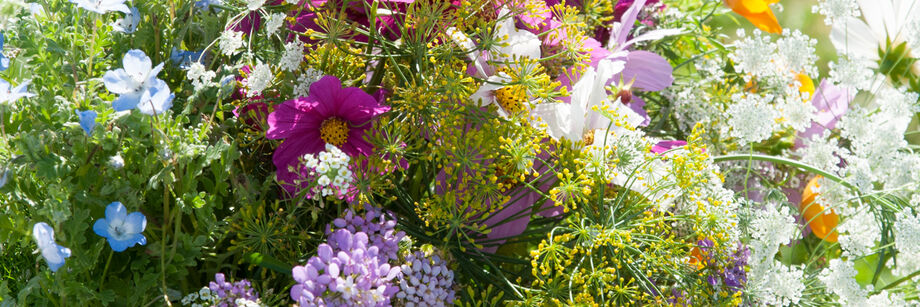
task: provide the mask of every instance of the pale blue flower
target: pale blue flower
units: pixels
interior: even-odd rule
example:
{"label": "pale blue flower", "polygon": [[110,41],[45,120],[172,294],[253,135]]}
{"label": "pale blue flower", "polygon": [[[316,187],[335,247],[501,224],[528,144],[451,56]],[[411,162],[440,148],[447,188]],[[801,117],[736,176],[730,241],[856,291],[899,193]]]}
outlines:
{"label": "pale blue flower", "polygon": [[75,111],[79,118],[80,125],[87,135],[91,135],[94,127],[96,123],[95,120],[97,116],[96,112],[92,110],[82,111]]}
{"label": "pale blue flower", "polygon": [[141,19],[141,16],[138,9],[135,7],[131,7],[130,12],[126,14],[124,18],[115,21],[112,25],[114,30],[128,34],[134,33]]}
{"label": "pale blue flower", "polygon": [[156,78],[152,83],[148,90],[143,93],[137,106],[137,108],[142,114],[152,115],[161,114],[172,106],[172,101],[174,97],[165,81]]}
{"label": "pale blue flower", "polygon": [[110,11],[120,11],[127,14],[130,13],[129,7],[123,3],[127,0],[70,0],[71,3],[77,4],[78,7],[94,12],[101,14],[104,14]]}
{"label": "pale blue flower", "polygon": [[9,68],[9,58],[5,57],[2,53],[4,43],[5,39],[4,35],[0,32],[0,71],[3,71]]}
{"label": "pale blue flower", "polygon": [[28,3],[30,12],[33,16],[45,15],[45,11],[42,5],[37,3]]}
{"label": "pale blue flower", "polygon": [[25,81],[18,86],[14,87],[9,83],[1,78],[0,81],[0,104],[14,102],[24,97],[32,97],[36,95],[28,92],[27,88],[30,83],[30,80]]}
{"label": "pale blue flower", "polygon": [[71,256],[71,250],[55,243],[53,228],[46,223],[40,222],[34,225],[32,234],[43,256],[52,272],[56,272],[65,262],[65,259]]}
{"label": "pale blue flower", "polygon": [[119,202],[113,202],[105,208],[105,218],[97,220],[92,228],[96,234],[106,238],[111,248],[116,252],[120,252],[137,244],[146,245],[146,238],[142,233],[146,226],[146,218],[142,213],[138,212],[127,213],[127,209]]}
{"label": "pale blue flower", "polygon": [[[171,105],[171,99],[168,93],[169,89],[164,82],[155,76],[163,69],[163,63],[151,68],[152,64],[150,59],[143,51],[134,49],[127,52],[124,57],[123,62],[124,68],[106,72],[103,77],[104,84],[109,91],[121,95],[111,103],[116,112],[133,109],[146,97],[145,103],[150,109],[149,100],[153,98],[155,112],[160,113]],[[167,92],[165,98],[157,100],[156,94],[165,91]],[[153,112],[143,112],[148,115]]]}

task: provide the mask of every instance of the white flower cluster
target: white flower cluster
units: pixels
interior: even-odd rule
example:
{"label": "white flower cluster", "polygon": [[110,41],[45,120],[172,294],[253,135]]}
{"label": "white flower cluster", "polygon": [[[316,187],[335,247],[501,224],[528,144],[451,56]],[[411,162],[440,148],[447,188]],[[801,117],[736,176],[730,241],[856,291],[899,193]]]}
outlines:
{"label": "white flower cluster", "polygon": [[798,266],[786,266],[772,260],[768,262],[752,264],[748,289],[758,297],[764,305],[779,306],[785,306],[798,304],[802,296],[805,289],[805,284],[803,283],[804,273],[803,269]]}
{"label": "white flower cluster", "polygon": [[299,76],[298,75],[297,81],[293,87],[293,94],[297,97],[304,97],[309,96],[309,89],[312,84],[322,78],[323,74],[321,71],[316,70],[312,68],[309,68]]}
{"label": "white flower cluster", "polygon": [[770,137],[776,125],[777,112],[766,102],[772,100],[771,96],[764,97],[754,93],[744,95],[740,94],[736,94],[731,98],[737,103],[730,105],[727,111],[729,117],[727,126],[731,127],[730,135],[738,139],[740,144],[755,143],[764,140]]}
{"label": "white flower cluster", "polygon": [[854,90],[867,90],[871,88],[875,77],[871,67],[873,64],[871,61],[854,56],[848,56],[846,57],[840,57],[836,63],[833,62],[829,63],[830,72],[829,73],[830,80],[847,89]]}
{"label": "white flower cluster", "polygon": [[260,95],[262,91],[269,87],[274,77],[270,66],[267,64],[259,62],[252,70],[248,76],[245,83],[248,88],[247,95],[250,97]]}
{"label": "white flower cluster", "polygon": [[811,75],[817,75],[815,47],[817,41],[797,30],[791,31],[787,30],[783,31],[782,35],[774,44],[769,36],[765,36],[758,30],[754,30],[751,36],[747,36],[742,28],[737,31],[739,39],[735,44],[735,48],[729,57],[740,71],[749,74],[745,78],[755,77],[767,87],[781,89],[794,83],[796,75],[800,73]]}
{"label": "white flower cluster", "polygon": [[279,66],[281,70],[286,71],[294,71],[299,69],[300,65],[304,58],[303,49],[303,45],[298,40],[294,40],[294,41],[286,43],[284,47],[285,49],[279,61]]}
{"label": "white flower cluster", "polygon": [[812,7],[812,13],[818,13],[825,16],[825,24],[829,26],[840,22],[849,17],[859,17],[860,15],[859,8],[855,0],[825,0],[817,2],[819,3]]}
{"label": "white flower cluster", "polygon": [[873,214],[867,210],[863,210],[851,216],[842,222],[838,227],[839,235],[838,242],[843,250],[843,256],[852,257],[856,257],[865,256],[871,254],[875,245],[881,238],[881,231],[877,223]]}
{"label": "white flower cluster", "polygon": [[349,168],[350,157],[338,148],[330,144],[326,144],[325,150],[316,155],[308,154],[303,157],[305,167],[310,170],[308,175],[315,180],[315,184],[311,190],[313,199],[319,199],[326,196],[333,195],[340,196],[351,187],[351,183],[353,178],[353,174]]}
{"label": "white flower cluster", "polygon": [[273,13],[268,16],[265,25],[265,30],[268,35],[273,35],[278,31],[285,21],[286,15],[282,13]]}
{"label": "white flower cluster", "polygon": [[[920,218],[913,213],[911,207],[906,207],[896,214],[896,220],[893,226],[894,239],[895,247],[898,251],[897,260],[897,267],[892,270],[893,274],[904,276],[912,273],[920,269]],[[891,261],[888,266],[892,265]]]}
{"label": "white flower cluster", "polygon": [[222,54],[227,56],[231,56],[236,54],[238,49],[242,47],[244,43],[243,36],[242,38],[243,33],[230,30],[226,30],[221,33],[218,44]]}
{"label": "white flower cluster", "polygon": [[187,77],[194,87],[195,91],[199,91],[207,87],[213,86],[216,84],[212,81],[216,76],[216,72],[207,70],[201,63],[197,62],[193,62],[189,67],[187,73]]}

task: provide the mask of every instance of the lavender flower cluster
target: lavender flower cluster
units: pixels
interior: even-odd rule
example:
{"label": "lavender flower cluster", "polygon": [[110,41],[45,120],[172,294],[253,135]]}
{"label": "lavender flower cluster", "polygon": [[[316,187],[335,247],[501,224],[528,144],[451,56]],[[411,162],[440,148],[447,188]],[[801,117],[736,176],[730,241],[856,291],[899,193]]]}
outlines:
{"label": "lavender flower cluster", "polygon": [[349,210],[344,218],[336,219],[327,231],[328,238],[326,243],[319,245],[316,256],[309,259],[306,265],[293,267],[293,276],[298,284],[291,288],[291,297],[302,306],[390,306],[390,301],[400,289],[391,282],[401,273],[400,267],[390,265],[389,261],[397,259],[399,249],[398,244],[406,234],[395,230],[396,220],[387,220],[379,209],[368,208],[366,216],[358,216]]}
{"label": "lavender flower cluster", "polygon": [[453,273],[436,253],[427,258],[421,250],[410,254],[406,258],[405,264],[401,266],[400,292],[395,296],[405,302],[406,307],[423,306],[445,306],[453,304],[455,293],[453,287]]}
{"label": "lavender flower cluster", "polygon": [[[722,283],[733,292],[741,290],[747,281],[747,273],[745,269],[750,255],[750,248],[739,243],[737,248],[720,268],[717,274],[708,275],[707,280],[711,286],[718,287]],[[715,244],[709,239],[698,240],[699,247],[707,254]],[[715,260],[710,257],[705,257],[704,262],[705,266],[709,267],[718,265]]]}
{"label": "lavender flower cluster", "polygon": [[221,307],[257,307],[262,306],[258,293],[254,291],[249,281],[245,279],[231,283],[226,280],[225,275],[218,272],[215,276],[215,281],[210,282],[208,287],[203,287],[199,292],[189,294],[182,299],[182,304],[194,307],[212,306]]}
{"label": "lavender flower cluster", "polygon": [[[399,248],[398,243],[405,237],[405,233],[396,231],[395,229],[396,223],[395,219],[388,220],[386,215],[378,208],[366,206],[367,213],[363,216],[354,214],[352,210],[347,210],[344,217],[335,219],[331,225],[338,229],[346,229],[353,233],[362,232],[366,234],[370,242],[373,246],[377,246],[381,255],[385,256],[384,262],[388,262],[397,259]],[[326,235],[331,235],[333,230],[330,225],[327,229]]]}

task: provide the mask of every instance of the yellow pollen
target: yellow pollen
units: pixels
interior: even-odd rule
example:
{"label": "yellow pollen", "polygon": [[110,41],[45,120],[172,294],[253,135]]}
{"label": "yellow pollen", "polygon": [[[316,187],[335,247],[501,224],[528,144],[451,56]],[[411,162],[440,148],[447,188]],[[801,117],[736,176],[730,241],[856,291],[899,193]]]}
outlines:
{"label": "yellow pollen", "polygon": [[320,129],[320,134],[323,141],[329,144],[339,147],[346,142],[349,130],[348,125],[344,120],[336,117],[331,117],[322,122]]}
{"label": "yellow pollen", "polygon": [[503,87],[495,91],[494,95],[500,107],[502,107],[508,114],[515,114],[524,111],[524,104],[527,99],[525,86],[518,84]]}

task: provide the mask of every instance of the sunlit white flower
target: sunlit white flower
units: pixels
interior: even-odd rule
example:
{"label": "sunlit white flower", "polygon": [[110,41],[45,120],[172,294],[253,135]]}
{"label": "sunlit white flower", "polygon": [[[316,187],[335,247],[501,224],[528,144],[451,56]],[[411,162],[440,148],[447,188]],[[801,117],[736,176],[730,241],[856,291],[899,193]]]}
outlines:
{"label": "sunlit white flower", "polygon": [[[873,62],[873,67],[877,67],[882,59],[879,54],[879,49],[897,58],[917,58],[920,54],[917,50],[905,49],[903,54],[891,54],[892,50],[902,44],[907,44],[912,24],[920,14],[920,0],[858,0],[857,1],[865,21],[852,17],[847,17],[833,25],[830,36],[832,42],[840,54],[844,54],[854,57],[867,59]],[[920,69],[920,60],[913,64],[913,70]]]}
{"label": "sunlit white flower", "polygon": [[12,87],[10,83],[0,78],[0,104],[4,104],[14,102],[22,98],[26,98],[35,96],[35,93],[29,93],[27,88],[31,81],[29,80],[25,81],[21,83],[16,87]]}
{"label": "sunlit white flower", "polygon": [[45,222],[39,222],[34,225],[32,234],[38,246],[42,256],[43,256],[52,272],[56,272],[65,262],[65,259],[71,256],[71,249],[56,244],[54,237],[54,229]]}
{"label": "sunlit white flower", "polygon": [[141,19],[139,11],[137,7],[131,7],[130,12],[126,14],[124,18],[116,20],[112,25],[113,29],[117,31],[129,34],[134,33]]}
{"label": "sunlit white flower", "polygon": [[231,30],[226,30],[221,33],[218,44],[222,54],[229,56],[235,55],[239,51],[236,51],[243,46],[244,42],[242,37],[243,33]]}
{"label": "sunlit white flower", "polygon": [[70,0],[71,3],[77,4],[78,7],[84,9],[100,14],[104,14],[110,11],[119,11],[128,14],[131,12],[128,6],[123,3],[127,0]]}

